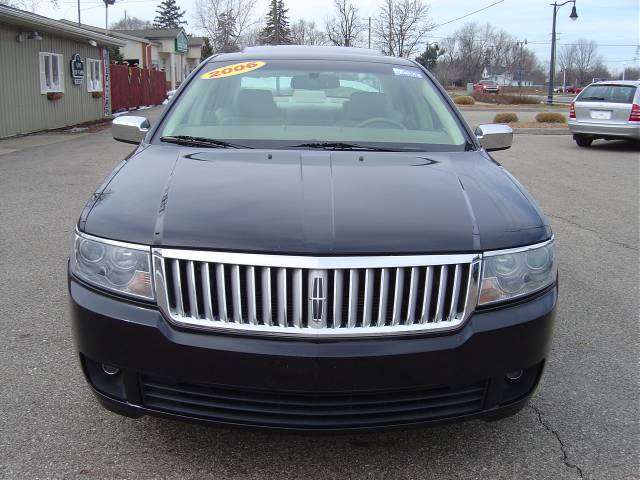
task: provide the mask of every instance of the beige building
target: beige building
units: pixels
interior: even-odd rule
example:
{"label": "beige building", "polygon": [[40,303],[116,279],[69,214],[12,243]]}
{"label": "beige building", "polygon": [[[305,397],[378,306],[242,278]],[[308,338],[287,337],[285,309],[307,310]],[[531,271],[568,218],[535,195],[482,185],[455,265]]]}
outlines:
{"label": "beige building", "polygon": [[[167,71],[167,79],[173,91],[200,62],[200,52],[203,42],[202,37],[194,37],[190,39],[183,28],[175,29],[155,29],[120,31],[111,31],[111,34],[127,41],[127,43],[122,51],[125,59],[130,62],[138,60],[139,65],[147,67],[154,66],[158,69]],[[131,40],[124,37],[136,37],[139,41]],[[146,41],[143,45],[140,41]]]}
{"label": "beige building", "polygon": [[0,138],[89,122],[111,116],[109,77],[108,47],[123,47],[126,43],[119,39],[18,9],[0,5],[0,96]]}
{"label": "beige building", "polygon": [[[86,29],[116,38],[125,44],[119,49],[123,57],[130,65],[136,64],[141,67],[162,70],[166,72],[168,86],[171,90],[175,89],[200,62],[201,50],[205,40],[201,37],[188,37],[183,28],[167,29],[119,30],[106,30],[102,28],[86,25],[81,26]],[[66,20],[62,20],[69,25],[73,23]]]}

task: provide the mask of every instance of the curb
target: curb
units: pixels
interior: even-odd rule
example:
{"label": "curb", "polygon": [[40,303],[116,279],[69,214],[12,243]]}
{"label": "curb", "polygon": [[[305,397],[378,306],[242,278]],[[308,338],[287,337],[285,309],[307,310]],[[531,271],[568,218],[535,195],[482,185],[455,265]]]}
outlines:
{"label": "curb", "polygon": [[572,135],[568,128],[516,128],[512,130],[514,134],[540,135]]}

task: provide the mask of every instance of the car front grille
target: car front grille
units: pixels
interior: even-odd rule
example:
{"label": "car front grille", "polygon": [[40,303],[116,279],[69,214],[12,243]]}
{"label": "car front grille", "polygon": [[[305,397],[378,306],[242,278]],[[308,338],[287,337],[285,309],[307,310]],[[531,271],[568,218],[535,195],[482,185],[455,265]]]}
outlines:
{"label": "car front grille", "polygon": [[228,423],[268,427],[315,429],[325,429],[362,428],[416,423],[471,414],[480,411],[483,406],[487,382],[459,387],[429,388],[395,391],[316,393],[312,392],[277,392],[252,390],[230,387],[206,386],[164,381],[156,378],[142,377],[141,382],[144,406],[150,409],[195,418]]}
{"label": "car front grille", "polygon": [[157,298],[162,311],[171,321],[184,326],[267,332],[318,335],[362,335],[449,329],[457,327],[471,314],[476,304],[481,256],[472,254],[423,256],[350,257],[301,257],[164,249],[154,249],[154,270]]}

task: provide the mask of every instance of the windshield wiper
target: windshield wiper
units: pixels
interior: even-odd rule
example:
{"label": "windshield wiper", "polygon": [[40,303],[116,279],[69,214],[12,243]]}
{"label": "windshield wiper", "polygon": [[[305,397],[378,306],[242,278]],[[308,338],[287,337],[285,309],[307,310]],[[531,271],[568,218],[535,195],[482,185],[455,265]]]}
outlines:
{"label": "windshield wiper", "polygon": [[386,148],[356,144],[357,143],[337,142],[313,142],[311,143],[305,143],[291,146],[290,148],[310,148],[315,149],[338,150],[351,150],[372,151],[389,152],[394,150]]}
{"label": "windshield wiper", "polygon": [[175,136],[164,136],[160,138],[160,141],[170,143],[188,146],[195,146],[213,148],[237,148],[242,149],[251,147],[205,137],[182,135],[177,135]]}

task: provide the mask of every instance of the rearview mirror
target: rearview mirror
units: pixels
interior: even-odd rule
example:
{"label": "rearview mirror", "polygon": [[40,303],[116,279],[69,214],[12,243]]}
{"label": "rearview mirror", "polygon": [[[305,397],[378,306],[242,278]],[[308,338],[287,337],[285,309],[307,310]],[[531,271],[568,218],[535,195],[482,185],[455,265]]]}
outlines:
{"label": "rearview mirror", "polygon": [[505,150],[511,148],[513,140],[513,132],[512,128],[504,124],[483,124],[476,128],[475,133],[482,147],[489,151],[494,151]]}
{"label": "rearview mirror", "polygon": [[149,120],[144,117],[134,116],[120,116],[113,120],[112,125],[112,135],[115,140],[127,143],[137,144],[140,143],[147,133],[150,126]]}

